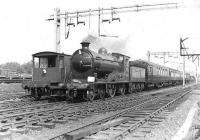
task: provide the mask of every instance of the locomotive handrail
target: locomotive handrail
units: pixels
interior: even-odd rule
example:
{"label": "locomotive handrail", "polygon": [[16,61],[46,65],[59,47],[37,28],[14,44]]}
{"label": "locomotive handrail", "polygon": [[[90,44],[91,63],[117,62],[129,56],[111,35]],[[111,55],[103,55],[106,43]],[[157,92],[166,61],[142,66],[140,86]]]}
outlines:
{"label": "locomotive handrail", "polygon": [[89,65],[81,64],[82,67],[92,67],[92,65]]}

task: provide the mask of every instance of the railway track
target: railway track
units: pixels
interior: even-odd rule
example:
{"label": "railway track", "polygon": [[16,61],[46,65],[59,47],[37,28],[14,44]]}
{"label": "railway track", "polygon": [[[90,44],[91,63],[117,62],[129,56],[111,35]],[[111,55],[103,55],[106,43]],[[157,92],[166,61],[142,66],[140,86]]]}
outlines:
{"label": "railway track", "polygon": [[[86,103],[68,104],[66,102],[56,103],[46,103],[38,105],[25,107],[23,108],[16,108],[4,110],[0,110],[0,113],[2,117],[0,118],[1,122],[0,125],[1,131],[6,131],[12,128],[16,128],[23,127],[30,125],[35,125],[50,126],[50,125],[50,123],[55,122],[63,122],[68,120],[66,119],[73,120],[77,120],[77,118],[82,118],[96,114],[103,113],[110,111],[114,111],[119,109],[122,108],[122,109],[127,107],[131,105],[130,101],[134,103],[131,103],[137,104],[139,100],[141,102],[144,100],[149,100],[150,96],[146,96],[144,99],[144,95],[140,97],[125,98],[121,99],[122,98],[109,99],[104,102],[99,101]],[[125,102],[125,104],[118,105],[120,101],[121,103]],[[56,124],[52,124],[51,126],[53,126]]]}
{"label": "railway track", "polygon": [[15,100],[19,99],[26,98],[29,96],[24,94],[26,93],[24,92],[19,92],[15,93],[1,93],[0,96],[0,102],[11,100]]}
{"label": "railway track", "polygon": [[22,83],[27,81],[31,81],[31,79],[0,79],[0,83]]}
{"label": "railway track", "polygon": [[29,106],[37,105],[45,103],[49,102],[47,101],[49,100],[44,100],[36,101],[29,96],[24,96],[20,97],[17,97],[13,99],[11,99],[0,101],[0,110],[5,110],[19,108],[23,108]]}
{"label": "railway track", "polygon": [[24,107],[5,109],[0,110],[1,117],[0,119],[1,123],[0,124],[0,128],[1,132],[6,132],[12,129],[19,128],[27,128],[35,129],[36,126],[41,126],[49,128],[55,127],[55,124],[58,123],[77,120],[81,118],[86,118],[86,117],[108,112],[112,111],[116,111],[122,109],[132,106],[150,99],[151,98],[155,98],[148,95],[140,96],[132,94],[131,94],[124,97],[123,98],[119,96],[114,98],[113,99],[109,98],[102,102],[102,101],[98,100],[93,102],[89,102],[73,104],[69,104],[65,102],[49,103],[40,104],[36,105],[29,105],[31,106],[24,105]]}
{"label": "railway track", "polygon": [[[32,95],[25,95],[25,93],[24,92],[20,92],[18,93],[14,93],[16,94],[9,93],[1,94],[0,99],[0,110],[4,110],[5,108],[5,110],[13,108],[24,108],[26,106],[32,106],[30,105],[34,106],[34,105],[47,103],[48,101],[44,99],[45,100],[35,101],[35,99],[30,96]],[[151,93],[149,94],[156,92],[160,93],[159,91],[153,90],[149,92]],[[167,89],[162,89],[165,90],[169,90],[172,88],[165,88]],[[181,87],[177,87],[177,91],[179,88]],[[117,98],[119,97],[115,97],[113,98]],[[64,103],[66,103],[65,101]]]}
{"label": "railway track", "polygon": [[190,93],[191,89],[190,88],[186,88],[186,89],[180,91],[175,94],[171,94],[166,96],[161,96],[158,98],[153,98],[149,100],[131,107],[116,112],[108,116],[107,116],[88,124],[80,126],[80,127],[58,135],[53,137],[47,138],[52,140],[57,139],[71,139],[69,140],[78,139],[110,139],[121,139],[130,133],[131,133],[148,122],[160,122],[163,118],[158,115],[166,108],[187,94]]}
{"label": "railway track", "polygon": [[[25,133],[30,130],[39,130],[41,131],[46,129],[51,130],[59,133],[56,133],[58,137],[65,135],[67,132],[73,132],[72,129],[74,130],[82,127],[83,124],[81,122],[88,119],[90,121],[86,121],[86,125],[91,122],[90,118],[95,117],[94,122],[94,124],[100,124],[116,117],[113,115],[117,112],[124,112],[124,110],[128,110],[133,107],[134,108],[138,106],[146,103],[152,100],[158,100],[160,97],[170,93],[172,95],[178,91],[180,91],[180,88],[173,89],[167,89],[163,91],[151,91],[154,96],[148,95],[142,95],[130,94],[126,96],[118,96],[113,98],[109,98],[104,101],[100,100],[97,100],[93,102],[87,102],[70,104],[65,102],[66,101],[61,102],[47,103],[40,103],[32,105],[24,105],[24,107],[19,106],[14,108],[4,109],[0,110],[0,135],[4,133],[14,132]],[[54,139],[54,135],[49,134],[47,139]],[[69,129],[70,127],[70,131],[62,130],[67,125]],[[102,122],[101,114],[103,114],[103,118],[105,118]],[[100,120],[95,121],[96,118]],[[44,139],[43,137],[38,139]],[[120,115],[118,113],[118,118]]]}

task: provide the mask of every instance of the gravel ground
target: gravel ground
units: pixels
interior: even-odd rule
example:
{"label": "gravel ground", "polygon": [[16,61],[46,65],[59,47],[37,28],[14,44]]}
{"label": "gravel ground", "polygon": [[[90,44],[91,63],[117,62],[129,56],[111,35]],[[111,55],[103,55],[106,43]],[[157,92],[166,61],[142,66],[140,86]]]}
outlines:
{"label": "gravel ground", "polygon": [[[155,128],[151,129],[151,132],[147,134],[143,137],[139,137],[139,138],[134,137],[134,140],[136,139],[141,140],[171,140],[175,135],[178,131],[184,122],[187,117],[188,113],[193,106],[199,101],[200,101],[200,89],[199,91],[199,95],[195,93],[196,94],[191,94],[187,100],[179,106],[165,118],[162,122],[155,126],[153,127]],[[192,132],[188,134],[184,140],[193,140],[194,136],[194,132]],[[133,139],[133,135],[135,135],[136,134],[132,134],[125,138],[127,140],[131,140]],[[199,115],[200,115],[200,109],[198,114],[196,117],[197,119]],[[195,120],[198,120],[198,124],[200,125],[200,121],[198,119]],[[194,130],[194,124],[193,127],[190,129]],[[200,134],[200,132],[197,133]],[[196,130],[195,131],[196,133]]]}
{"label": "gravel ground", "polygon": [[[145,140],[170,140],[178,131],[184,122],[187,116],[189,111],[193,105],[200,101],[200,89],[199,91],[199,96],[196,92],[193,94],[191,94],[187,100],[179,106],[172,112],[160,123],[153,128],[150,133],[149,133],[142,138],[138,138],[138,139]],[[49,135],[49,133],[51,133],[51,135],[58,133],[56,131],[54,132],[48,129],[44,129],[41,131],[31,131],[27,134],[26,135],[16,134],[12,134],[11,138],[7,138],[4,140],[11,140],[9,139],[16,140],[30,140],[41,139],[46,138],[44,134]],[[196,113],[191,129],[190,127],[190,132],[186,137],[184,140],[191,140],[196,139],[200,140],[199,135],[200,137],[200,131],[194,127],[198,125],[200,126],[200,110]],[[11,92],[11,89],[13,90],[12,92],[22,90],[20,84],[13,84],[15,88],[8,87],[12,85],[8,84],[0,84],[0,94],[2,90],[3,92],[7,91]],[[67,125],[66,125],[64,129],[62,128],[58,128],[61,126],[57,126],[57,130],[62,131],[64,130],[65,132],[69,129]],[[132,135],[130,135],[125,138],[127,140],[131,140],[133,139]],[[83,124],[89,122],[87,121],[91,121],[88,119],[82,120]],[[92,116],[96,119],[102,116]],[[76,128],[78,124],[74,123],[74,128]],[[45,134],[44,130],[45,131],[47,132]],[[134,139],[136,139],[135,136]],[[199,105],[200,107],[200,102]],[[40,135],[42,134],[43,136]]]}
{"label": "gravel ground", "polygon": [[[197,108],[198,108],[197,112],[196,112],[194,117],[193,120],[192,125],[190,129],[188,134],[187,135],[183,140],[200,140],[200,100],[199,100],[197,104]],[[200,89],[198,93],[200,94]],[[197,129],[198,127],[199,129]]]}
{"label": "gravel ground", "polygon": [[12,83],[8,84],[4,83],[0,83],[0,94],[7,93],[13,93],[20,92],[24,92],[24,91],[21,86],[21,83]]}
{"label": "gravel ground", "polygon": [[64,133],[69,131],[70,130],[75,129],[82,125],[84,125],[92,122],[91,121],[91,120],[95,121],[96,120],[102,119],[102,117],[110,116],[109,115],[113,113],[111,111],[110,113],[106,113],[102,115],[95,115],[91,117],[83,119],[81,119],[78,121],[70,122],[66,124],[58,124],[56,125],[56,129],[50,130],[52,129],[44,128],[40,131],[30,131],[26,134],[20,135],[22,134],[12,133],[10,138],[6,138],[2,140],[47,140],[49,137],[50,136],[52,137],[61,132],[63,132]]}

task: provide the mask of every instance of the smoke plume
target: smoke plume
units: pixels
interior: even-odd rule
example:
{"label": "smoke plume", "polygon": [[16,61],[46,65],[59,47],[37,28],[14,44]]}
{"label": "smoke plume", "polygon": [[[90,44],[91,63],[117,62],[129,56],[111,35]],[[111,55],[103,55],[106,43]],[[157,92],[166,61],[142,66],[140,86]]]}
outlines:
{"label": "smoke plume", "polygon": [[108,37],[110,36],[104,37],[99,37],[94,34],[88,34],[88,36],[87,36],[82,40],[85,42],[90,42],[90,49],[96,52],[98,52],[99,48],[103,48],[102,47],[106,48],[109,53],[114,53],[112,52],[128,55],[128,53],[127,46],[130,39],[130,37],[129,36],[124,38]]}

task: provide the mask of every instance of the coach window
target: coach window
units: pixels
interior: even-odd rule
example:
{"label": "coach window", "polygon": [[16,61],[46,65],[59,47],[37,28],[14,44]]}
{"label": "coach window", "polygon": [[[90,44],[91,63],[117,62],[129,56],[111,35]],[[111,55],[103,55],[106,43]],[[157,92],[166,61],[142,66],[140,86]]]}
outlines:
{"label": "coach window", "polygon": [[152,73],[153,70],[152,67],[149,67],[149,73]]}

